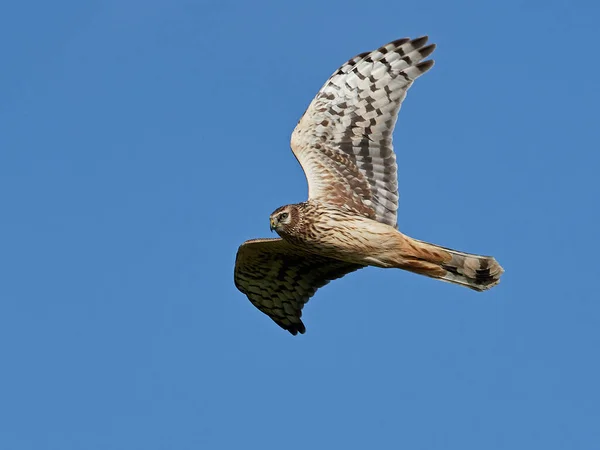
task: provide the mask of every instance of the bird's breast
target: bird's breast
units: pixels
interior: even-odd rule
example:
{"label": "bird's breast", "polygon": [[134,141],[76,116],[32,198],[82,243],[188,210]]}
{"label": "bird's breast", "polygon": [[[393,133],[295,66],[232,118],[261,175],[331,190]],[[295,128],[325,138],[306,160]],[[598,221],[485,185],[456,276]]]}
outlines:
{"label": "bird's breast", "polygon": [[293,236],[281,236],[295,245],[300,246],[313,253],[349,262],[364,264],[367,256],[380,253],[389,250],[397,245],[400,234],[394,227],[357,215],[348,215],[337,213],[314,214],[312,220],[304,220],[303,227]]}

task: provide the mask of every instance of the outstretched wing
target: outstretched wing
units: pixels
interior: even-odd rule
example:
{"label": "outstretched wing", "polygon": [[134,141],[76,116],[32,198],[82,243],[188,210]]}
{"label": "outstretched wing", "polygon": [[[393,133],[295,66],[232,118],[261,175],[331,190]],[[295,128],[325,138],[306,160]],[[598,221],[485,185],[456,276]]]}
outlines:
{"label": "outstretched wing", "polygon": [[331,281],[363,267],[356,264],[352,264],[308,253],[280,239],[257,239],[244,242],[239,248],[236,258],[234,277],[236,287],[247,296],[252,303],[284,329],[294,335],[305,332],[305,327],[301,319],[303,305],[315,294],[316,290]]}
{"label": "outstretched wing", "polygon": [[433,60],[421,61],[434,51],[435,44],[427,45],[427,36],[412,40],[406,39],[397,40],[369,53],[363,53],[351,59],[337,70],[320,90],[300,120],[292,135],[291,146],[306,175],[309,187],[309,198],[349,208],[362,215],[393,226],[397,224],[398,193],[397,186],[397,166],[392,144],[392,134],[401,104],[414,80],[433,66]]}

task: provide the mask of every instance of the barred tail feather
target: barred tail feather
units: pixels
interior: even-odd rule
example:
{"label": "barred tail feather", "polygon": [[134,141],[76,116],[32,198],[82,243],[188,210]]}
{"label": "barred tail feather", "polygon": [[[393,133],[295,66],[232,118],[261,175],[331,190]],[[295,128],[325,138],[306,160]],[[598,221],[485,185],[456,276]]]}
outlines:
{"label": "barred tail feather", "polygon": [[483,291],[491,288],[499,284],[501,275],[504,271],[494,257],[469,254],[451,251],[452,259],[450,263],[442,264],[442,268],[448,272],[441,278],[449,282],[462,285],[477,291]]}
{"label": "barred tail feather", "polygon": [[410,264],[401,268],[452,283],[464,286],[477,291],[482,291],[492,288],[500,282],[500,278],[504,271],[494,257],[465,253],[421,241],[411,239],[412,246],[415,251],[413,255],[418,257],[410,260]]}

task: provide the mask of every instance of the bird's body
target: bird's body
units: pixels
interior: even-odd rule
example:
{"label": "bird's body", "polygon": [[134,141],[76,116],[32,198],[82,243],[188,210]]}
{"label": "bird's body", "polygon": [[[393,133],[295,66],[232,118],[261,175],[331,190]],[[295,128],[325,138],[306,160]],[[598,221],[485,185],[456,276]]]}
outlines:
{"label": "bird's body", "polygon": [[[336,207],[316,201],[309,201],[298,204],[288,205],[280,208],[272,214],[276,217],[281,214],[288,214],[291,224],[279,223],[273,228],[286,242],[309,253],[319,255],[362,266],[374,266],[384,268],[398,268],[464,285],[478,291],[487,289],[498,283],[497,277],[501,272],[501,268],[493,258],[489,257],[464,253],[417,240],[405,235],[392,226],[358,214],[354,211]],[[472,264],[471,271],[466,269]],[[460,273],[464,268],[466,273]]]}
{"label": "bird's body", "polygon": [[[368,265],[364,260],[364,256],[379,251],[379,246],[385,242],[380,239],[389,240],[394,233],[399,233],[392,227],[357,214],[353,211],[342,209],[317,201],[309,201],[284,207],[294,211],[292,217],[299,217],[294,227],[285,227],[275,228],[279,235],[288,242],[302,248],[311,253],[318,254],[357,264]],[[361,233],[355,233],[357,229],[361,229]]]}
{"label": "bird's body", "polygon": [[361,54],[350,60],[334,73],[321,89],[298,123],[291,140],[292,150],[305,171],[309,187],[309,198],[306,202],[284,206],[271,213],[271,229],[277,231],[281,239],[263,239],[247,241],[238,250],[234,277],[236,285],[262,311],[293,334],[304,333],[305,328],[300,318],[303,306],[318,288],[341,276],[367,266],[402,269],[482,291],[497,285],[503,270],[493,257],[464,253],[414,239],[403,234],[396,228],[398,202],[396,157],[392,147],[392,134],[399,109],[408,89],[417,78],[433,66],[433,60],[422,61],[436,48],[424,37],[412,40],[404,39],[394,41],[372,52]]}

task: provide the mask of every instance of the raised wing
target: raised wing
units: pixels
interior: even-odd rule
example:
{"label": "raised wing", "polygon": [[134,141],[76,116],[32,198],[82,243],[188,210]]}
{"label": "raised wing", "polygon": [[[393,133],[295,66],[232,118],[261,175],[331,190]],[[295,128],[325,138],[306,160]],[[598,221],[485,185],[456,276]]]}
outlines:
{"label": "raised wing", "polygon": [[315,294],[316,290],[331,281],[363,267],[363,266],[344,262],[308,253],[280,239],[257,239],[244,242],[239,248],[236,258],[234,277],[236,287],[247,296],[252,303],[284,329],[294,335],[305,332],[305,327],[301,319],[303,305]]}
{"label": "raised wing", "polygon": [[309,198],[349,208],[365,216],[396,227],[398,205],[397,166],[392,144],[392,134],[401,104],[414,80],[433,66],[433,60],[421,61],[434,51],[435,44],[427,45],[427,36],[412,40],[406,39],[397,40],[369,53],[363,53],[351,59],[337,70],[320,90],[300,120],[292,135],[291,146],[306,175],[309,187]]}

